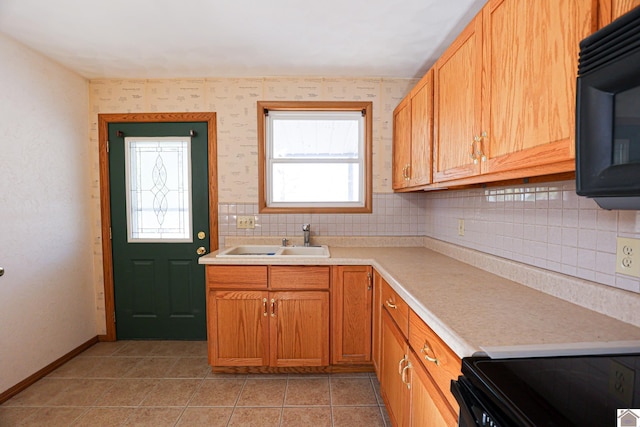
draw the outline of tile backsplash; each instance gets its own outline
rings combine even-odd
[[[230,236],[237,237],[278,236],[290,238],[302,236],[301,225],[305,223],[311,224],[311,236],[425,236],[425,208],[427,200],[422,193],[373,193],[373,214],[258,214],[258,205],[250,203],[219,203],[218,208],[219,234],[219,247],[225,247],[225,237]],[[237,215],[250,215],[255,217],[255,229],[237,229],[236,224]]]
[[[640,238],[640,211],[609,211],[601,209],[592,200],[576,195],[574,181],[562,181],[557,183],[436,192],[425,194],[426,236],[523,263],[630,291],[640,293],[640,279],[615,273],[616,237]],[[464,236],[458,234],[459,219],[464,220]]]

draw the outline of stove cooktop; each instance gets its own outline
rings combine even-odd
[[[631,354],[519,358],[513,359],[491,359],[484,357],[463,358],[462,374],[502,412],[510,415],[516,425],[555,426],[617,426],[616,419],[636,407],[640,416],[640,353]]]

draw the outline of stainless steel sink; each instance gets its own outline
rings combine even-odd
[[[218,253],[216,257],[225,258],[249,258],[253,257],[262,258],[289,258],[293,257],[298,258],[302,257],[315,258],[326,258],[330,257],[330,252],[328,246],[324,245],[318,246],[293,246],[257,245],[238,245],[224,250]]]

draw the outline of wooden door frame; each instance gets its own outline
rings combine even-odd
[[[217,206],[218,202],[217,179],[217,148],[216,113],[212,112],[194,113],[138,113],[116,114],[98,114],[98,127],[100,194],[101,228],[103,259],[103,278],[105,309],[106,335],[99,335],[100,341],[116,341],[116,335],[112,242],[110,237],[111,223],[110,199],[109,160],[107,151],[108,141],[108,126],[112,123],[123,123],[202,122],[206,122],[208,126],[208,159],[210,251],[218,250],[218,225]]]

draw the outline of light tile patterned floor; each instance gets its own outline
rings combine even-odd
[[[379,393],[379,384],[374,374],[236,375],[212,374],[207,363],[206,342],[162,341],[119,341],[97,344],[0,406],[0,426],[154,426],[247,426],[379,427],[391,426]]]

